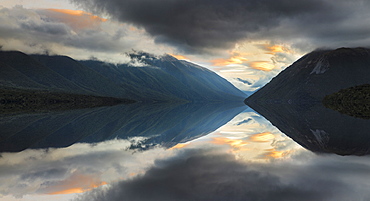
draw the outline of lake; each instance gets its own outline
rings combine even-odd
[[[185,104],[133,104],[106,107],[38,113],[23,113],[0,115],[0,134],[0,190],[1,200],[172,200],[337,200],[368,200],[370,196],[368,192],[370,175],[369,140],[368,133],[370,129],[369,120],[344,115],[324,107],[319,103],[306,104],[252,103],[253,109],[241,103]]]

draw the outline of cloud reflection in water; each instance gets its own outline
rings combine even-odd
[[[111,140],[92,145],[84,143],[76,144],[66,148],[55,148],[35,150],[28,150],[18,153],[3,153],[0,159],[0,178],[9,182],[0,184],[1,195],[17,195],[67,193],[76,190],[88,190],[100,184],[106,184],[91,191],[76,195],[75,200],[110,200],[251,200],[365,200],[369,198],[368,185],[370,162],[367,157],[362,157],[327,155],[316,155],[302,148],[276,129],[267,121],[248,108],[227,124],[210,134],[168,149],[156,147],[143,151],[130,150],[131,142],[146,139]],[[214,144],[215,139],[223,139],[218,141]],[[231,142],[241,142],[235,144]]]

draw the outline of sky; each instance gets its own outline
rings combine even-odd
[[[290,1],[286,0],[179,0],[72,0],[0,0],[0,44],[3,50],[18,50],[27,53],[60,54],[79,59],[97,58],[108,62],[128,62],[125,53],[135,50],[144,51],[157,55],[170,54],[180,59],[186,59],[211,69],[227,79],[240,89],[251,92],[262,86],[282,70],[307,53],[319,48],[331,48],[368,46],[370,39],[370,12],[370,2],[366,0],[351,1],[335,0]]]

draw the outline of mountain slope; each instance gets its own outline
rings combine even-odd
[[[114,97],[128,97],[123,89],[119,88],[111,81],[107,78],[92,70],[82,65],[78,62],[69,57],[63,56],[34,55],[31,55],[32,58],[46,66],[63,77],[76,85],[81,88],[89,92],[89,94],[96,95]]]
[[[139,99],[146,99],[155,97],[158,99],[169,99],[174,98],[186,100],[193,102],[242,101],[246,95],[226,80],[215,73],[207,69],[185,61],[181,61],[169,55],[158,57],[145,53],[140,52],[130,54],[132,59],[142,63],[142,67],[134,67],[127,64],[123,64],[115,65],[98,61],[79,61],[84,65],[100,73],[133,94],[137,91],[142,91],[146,96]]]
[[[170,75],[179,82],[182,83],[177,85],[169,85],[165,88],[172,89],[172,94],[180,97],[197,101],[215,101],[219,100],[238,101],[242,100],[245,94],[231,84],[226,80],[210,70],[195,64],[188,62],[179,60],[169,55],[158,57],[145,53],[134,53],[129,55],[134,59],[136,59],[150,66],[158,68],[165,73]],[[182,87],[175,87],[180,86]]]
[[[321,101],[325,96],[336,92],[342,89],[364,84],[370,84],[370,77],[365,75],[370,75],[370,49],[360,48],[340,48],[335,50],[325,50],[315,51],[304,56],[283,71],[262,88],[248,98],[248,102],[269,100],[270,101],[291,102],[302,103],[306,101]]]
[[[44,90],[46,89],[50,91],[61,92],[78,93],[85,94],[86,91],[57,73],[47,67],[36,61],[29,56],[23,53],[16,51],[10,51],[8,52],[0,51],[0,61],[2,65],[0,67],[0,74],[4,75],[8,75],[9,77],[2,76],[1,82],[6,84],[2,86],[10,87],[9,86],[16,88],[22,88],[26,89],[28,88],[35,89]],[[10,85],[6,83],[13,83]]]
[[[26,89],[66,93],[111,97],[129,99],[138,101],[151,102],[165,101],[166,102],[209,102],[232,101],[242,101],[246,95],[236,88],[227,81],[216,74],[207,69],[191,63],[178,60],[170,56],[163,56],[157,57],[144,53],[135,53],[131,54],[132,59],[143,64],[141,67],[134,67],[130,63],[117,65],[94,60],[86,61],[77,61],[65,56],[32,55],[30,56],[20,52],[15,51],[7,52],[0,51],[0,86],[6,88]]]

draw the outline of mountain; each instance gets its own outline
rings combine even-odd
[[[321,101],[325,96],[336,92],[342,89],[364,84],[370,84],[370,49],[362,48],[340,48],[335,50],[321,50],[312,52],[304,56],[284,70],[263,87],[248,98],[248,102],[263,101],[286,102],[301,104],[314,101]]]
[[[37,55],[31,55],[32,58],[43,65],[47,67],[51,70],[57,73],[67,80],[76,85],[80,88],[84,90],[88,93],[92,95],[96,95],[112,97],[119,97],[121,98],[127,96],[127,94],[124,89],[118,88],[112,81],[96,72],[82,65],[77,61],[69,57],[65,56],[59,56]]]
[[[242,101],[246,95],[226,80],[215,73],[201,66],[185,61],[179,60],[169,55],[157,57],[144,52],[130,53],[131,58],[139,62],[143,65],[139,67],[134,67],[127,64],[114,65],[98,61],[79,61],[84,65],[98,72],[107,77],[118,85],[132,92],[132,94],[137,94],[137,91],[143,91],[146,96],[138,99],[143,100],[152,97],[158,97],[157,99],[175,98],[174,97],[194,102],[235,101]]]
[[[242,102],[232,102],[230,103],[212,103],[208,104],[150,103],[146,104],[142,103],[135,103],[127,105],[119,105],[108,107],[104,107],[64,111],[56,111],[44,113],[28,113],[12,115],[0,115],[0,152],[17,152],[29,148],[67,147],[77,142],[89,143],[93,144],[107,140],[118,139],[129,139],[133,137],[144,137],[145,141],[141,142],[135,149],[144,149],[151,146],[160,145],[169,148],[179,143],[183,143],[203,136],[215,130],[229,121],[235,116],[247,108]]]
[[[304,56],[280,73],[266,85],[245,100],[244,102],[267,119],[280,130],[302,146],[314,152],[321,153],[335,153],[341,155],[363,155],[370,154],[370,123],[369,119],[356,118],[325,107],[322,103],[323,99],[327,96],[343,89],[370,83],[370,50],[363,48],[341,48],[334,50],[325,50],[315,51]]]
[[[209,70],[189,62],[180,61],[168,55],[156,57],[146,53],[132,53],[131,55],[134,60],[143,64],[141,67],[135,67],[130,64],[120,64],[118,65],[94,60],[84,61],[77,61],[69,57],[63,56],[35,55],[29,55],[16,51],[0,51],[0,87],[9,89],[32,90],[37,90],[58,93],[65,93],[78,94],[129,99],[144,102],[156,102],[160,101],[169,102],[208,102],[231,101],[242,101],[246,95],[236,88],[227,81]]]
[[[83,94],[89,93],[88,92],[66,79],[62,76],[54,71],[38,62],[28,55],[21,52],[15,51],[3,52],[5,51],[0,51],[0,65],[1,87],[8,88],[30,89],[35,90],[48,90],[58,92],[65,92]]]

